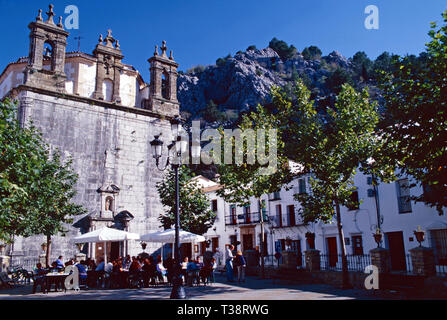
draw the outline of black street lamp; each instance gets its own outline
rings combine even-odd
[[[163,171],[171,164],[175,174],[175,193],[176,197],[175,206],[175,234],[174,257],[175,260],[173,269],[174,273],[172,279],[173,286],[170,298],[173,299],[185,299],[186,297],[185,291],[183,285],[183,281],[181,277],[181,267],[179,245],[179,231],[180,227],[179,206],[179,178],[178,174],[179,168],[182,163],[182,155],[187,152],[188,143],[186,139],[182,139],[181,134],[182,127],[181,124],[181,120],[178,116],[171,120],[171,128],[174,139],[168,147],[168,154],[166,164],[164,167],[159,167],[160,160],[162,153],[163,142],[159,139],[159,135],[155,136],[153,141],[150,142],[153,156],[155,158],[157,169]],[[193,144],[191,148],[191,153],[193,158],[200,156],[200,145],[195,145]],[[174,155],[177,160],[173,162],[170,158]]]
[[[373,187],[373,192],[375,200],[376,207],[377,223],[376,234],[381,234],[382,227],[381,226],[381,217],[380,210],[379,193],[377,179],[376,175],[375,175],[373,170],[372,169],[371,172],[371,179]],[[374,166],[376,162],[373,158],[372,159],[371,157],[367,159],[367,164],[371,167],[369,168],[373,169]],[[376,241],[379,248],[380,246],[381,240]],[[379,239],[379,237],[376,238]]]

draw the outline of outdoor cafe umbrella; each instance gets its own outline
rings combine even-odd
[[[167,243],[171,243],[175,242],[175,229],[168,229],[163,231],[150,233],[140,236],[140,240],[145,241],[152,242]],[[179,239],[180,243],[199,242],[205,241],[205,237],[192,233],[183,230],[179,230]]]
[[[105,227],[104,228],[98,229],[84,234],[74,238],[71,240],[75,243],[84,243],[113,242],[118,241],[137,240],[140,238],[138,234],[111,228]],[[104,260],[107,264],[107,251],[105,245],[104,254]]]
[[[167,229],[167,230],[145,234],[140,236],[140,240],[145,241],[151,242],[166,243],[175,243],[175,229]],[[205,237],[189,232],[183,230],[179,230],[179,243],[201,242],[205,241]],[[162,255],[163,257],[163,252]]]

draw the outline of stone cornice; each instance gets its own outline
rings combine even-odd
[[[173,117],[159,114],[149,110],[134,107],[130,107],[117,104],[101,100],[94,99],[71,94],[58,92],[41,88],[38,88],[25,85],[21,85],[10,91],[9,96],[16,96],[22,91],[29,91],[41,94],[80,102],[88,104],[94,106],[99,106],[103,107],[122,111],[135,114],[151,117],[158,118],[162,120],[167,120],[169,121],[173,119]]]

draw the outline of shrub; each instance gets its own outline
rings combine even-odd
[[[286,60],[292,58],[297,52],[297,50],[293,45],[289,46],[285,41],[279,40],[275,37],[269,43],[269,47],[273,49],[280,57],[282,60]]]
[[[304,48],[302,54],[304,59],[307,60],[318,60],[321,58],[322,52],[317,46],[313,46],[314,45]]]

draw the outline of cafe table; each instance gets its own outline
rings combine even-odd
[[[64,289],[66,293],[65,283],[64,285],[65,280],[69,275],[69,273],[59,272],[50,272],[52,273],[47,273],[45,276],[45,292],[47,293],[51,290],[51,285],[54,284],[55,286],[55,293],[59,287],[64,288]]]

